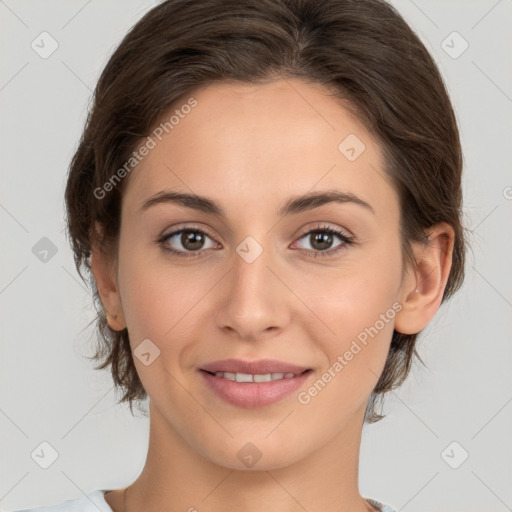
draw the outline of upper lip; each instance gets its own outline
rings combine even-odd
[[[265,359],[254,361],[246,361],[234,359],[228,359],[224,360],[221,360],[202,365],[200,369],[210,372],[219,372],[242,373],[250,374],[289,373],[299,374],[309,369],[309,368],[300,366],[276,360]]]

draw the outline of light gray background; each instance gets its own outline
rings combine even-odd
[[[117,488],[131,483],[141,471],[147,448],[148,419],[132,418],[126,406],[117,406],[109,374],[97,372],[83,355],[92,354],[94,330],[86,325],[95,317],[90,296],[76,273],[65,236],[63,198],[67,168],[82,129],[92,88],[115,45],[146,10],[156,4],[147,0],[80,0],[56,1],[0,0],[1,69],[0,74],[0,128],[1,160],[0,220],[2,244],[0,275],[1,394],[0,399],[0,510],[55,503],[101,488]],[[387,398],[387,419],[364,430],[361,462],[361,493],[391,504],[400,511],[512,511],[512,388],[511,384],[512,278],[510,271],[512,220],[511,137],[512,133],[511,0],[396,1],[392,2],[418,33],[435,58],[448,85],[460,124],[465,160],[465,223],[473,232],[465,286],[451,302],[444,305],[421,338],[419,349],[429,368],[416,367],[403,389]],[[60,454],[56,462],[45,471],[29,455],[43,441],[49,442]],[[60,46],[48,59],[42,59],[31,47],[31,43],[42,31],[48,31]],[[469,43],[469,48],[455,60],[440,45],[455,30]],[[31,251],[42,237],[48,237],[59,251],[44,264]],[[440,455],[453,440],[460,444],[447,452],[452,465],[466,450],[470,457],[457,469],[452,469]],[[460,49],[461,40],[447,40],[453,51]]]

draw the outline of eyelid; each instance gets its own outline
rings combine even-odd
[[[312,232],[312,231],[333,230],[339,232],[347,238],[355,238],[352,232],[345,228],[333,225],[331,225],[327,222],[317,222],[315,226],[313,227],[310,226],[301,231],[299,235],[298,234],[298,239],[303,237],[303,236]]]

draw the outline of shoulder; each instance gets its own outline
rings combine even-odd
[[[11,512],[113,512],[112,510],[105,500],[104,496],[105,490],[96,490],[78,499],[68,500],[58,504],[13,511]]]

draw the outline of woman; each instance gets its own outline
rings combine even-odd
[[[150,438],[146,465],[137,480],[124,489],[95,491],[85,498],[46,509],[126,512],[162,510],[393,511],[389,506],[361,496],[358,487],[359,448],[363,423],[379,420],[377,400],[405,380],[415,353],[416,335],[431,321],[440,305],[460,287],[464,270],[464,237],[460,219],[462,158],[456,121],[442,78],[423,44],[395,10],[383,0],[166,0],[146,14],[122,41],[101,75],[82,140],[72,161],[66,191],[68,230],[79,272],[87,271],[97,300],[100,368],[109,367],[129,406],[149,396]]]

